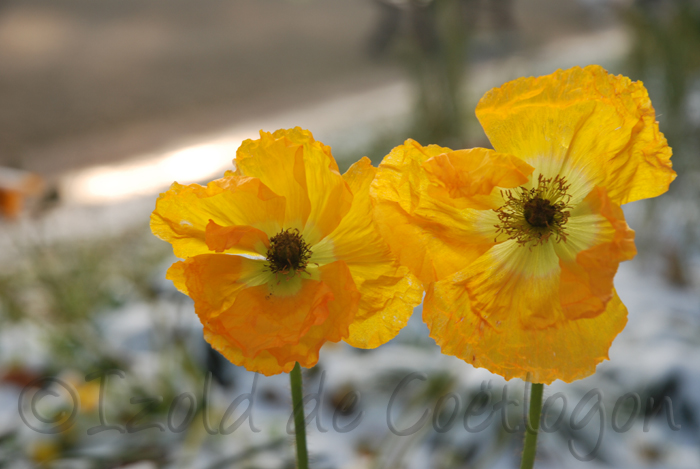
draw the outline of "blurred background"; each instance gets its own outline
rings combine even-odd
[[[564,392],[569,407],[553,406],[566,417],[558,428],[554,409],[540,438],[537,467],[607,467],[700,468],[700,232],[700,1],[685,0],[177,0],[0,0],[0,427],[0,468],[293,468],[294,454],[286,428],[290,413],[288,376],[258,377],[225,361],[204,342],[191,302],[163,278],[174,259],[170,246],[152,236],[147,223],[158,193],[174,182],[206,182],[227,170],[241,141],[264,131],[301,125],[331,147],[343,170],[365,154],[375,163],[406,138],[457,148],[489,145],[473,113],[482,93],[513,78],[552,73],[555,69],[596,64],[646,83],[661,127],[674,151],[673,163],[679,177],[665,196],[625,206],[628,223],[637,231],[638,257],[621,266],[615,286],[629,310],[629,323],[594,376],[571,384],[557,382],[545,389],[545,398]],[[309,442],[314,468],[509,468],[518,467],[523,428],[511,434],[498,420],[479,433],[465,430],[462,421],[467,404],[490,389],[493,403],[503,398],[504,379],[440,353],[420,319],[420,306],[399,337],[369,354],[341,344],[324,346],[319,365],[305,374],[307,392],[319,392],[320,427],[311,422]],[[433,410],[427,424],[411,436],[395,436],[387,425],[388,402],[402,379],[414,370],[427,375],[402,389],[390,413],[396,427],[408,428],[426,408]],[[596,416],[583,430],[569,423],[574,406],[591,389],[600,389],[605,421]],[[508,381],[509,419],[522,419],[524,382]],[[254,396],[252,419],[231,430],[246,403],[226,414],[230,404],[248,392]],[[337,412],[340,428],[364,411],[363,420],[355,430],[339,434],[331,422]],[[461,411],[451,420],[454,398],[439,400],[450,393],[460,397]],[[629,398],[613,412],[627,392],[640,396],[640,408]],[[90,434],[99,424],[123,427]],[[668,401],[672,403],[673,425],[667,421]],[[582,460],[600,442],[591,461]],[[617,431],[629,419],[628,431]]]

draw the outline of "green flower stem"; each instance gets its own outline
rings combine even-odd
[[[308,456],[306,442],[305,421],[303,401],[303,391],[301,369],[298,361],[290,373],[290,378],[292,398],[295,426],[297,461],[297,469],[308,469]]]
[[[520,469],[533,469],[535,457],[536,453],[537,438],[540,422],[544,384],[532,383],[530,397],[529,418],[526,427],[524,446]]]

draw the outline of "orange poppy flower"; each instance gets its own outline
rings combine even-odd
[[[377,171],[366,157],[356,163],[342,176],[328,146],[314,140],[310,132],[296,128],[269,133],[261,132],[260,140],[246,140],[237,151],[234,170],[205,186],[173,184],[168,191],[160,195],[151,218],[151,229],[155,235],[171,243],[176,256],[185,259],[172,265],[167,274],[179,290],[191,297],[204,328],[205,339],[233,363],[268,375],[291,371],[296,361],[306,368],[317,364],[320,347],[327,341],[336,342],[342,339],[356,347],[373,348],[393,338],[406,323],[414,307],[421,302],[422,288],[406,268],[399,265],[372,223],[369,186]]]
[[[370,193],[376,202],[375,218],[394,252],[427,287],[423,318],[442,351],[509,378],[531,376],[532,381],[547,384],[558,378],[568,382],[590,375],[606,356],[613,339],[625,326],[627,313],[612,285],[619,263],[635,256],[634,233],[627,225],[620,204],[663,194],[675,176],[670,163],[671,151],[659,129],[644,85],[621,76],[611,76],[598,65],[556,72],[546,77],[517,79],[487,93],[478,104],[476,114],[495,149],[452,150],[435,146],[423,147],[411,140],[393,150],[381,163]]]

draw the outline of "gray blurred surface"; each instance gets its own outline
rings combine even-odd
[[[368,52],[370,39],[381,29],[381,11],[372,0],[238,0],[234,1],[134,0],[6,0],[0,3],[0,165],[24,168],[48,176],[80,167],[112,162],[148,151],[184,134],[195,134],[249,119],[395,80],[403,74],[389,53],[373,59]],[[534,47],[558,37],[588,32],[604,23],[579,3],[548,0],[522,0],[512,2],[517,47]],[[476,46],[487,41],[492,30],[502,28],[489,2],[466,1],[477,37]]]

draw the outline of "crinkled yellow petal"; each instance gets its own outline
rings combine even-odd
[[[466,197],[470,198],[476,195],[490,195],[495,187],[512,188],[525,184],[533,170],[531,166],[514,156],[498,153],[491,150],[480,148],[464,150],[459,150],[434,156],[422,164],[431,179],[444,186],[452,198]]]
[[[332,157],[331,147],[315,140],[312,134],[309,130],[303,129],[297,126],[291,129],[280,129],[272,133],[273,138],[285,138],[294,143],[302,145],[309,145],[313,146],[325,154],[327,158],[326,163],[327,167],[335,172],[339,172],[339,168],[333,156]]]
[[[350,327],[350,336],[344,341],[354,347],[368,349],[375,348],[394,338],[406,325],[412,314],[415,307],[421,303],[423,296],[423,286],[410,272],[408,268],[397,264],[369,265],[356,264],[350,267],[354,279],[361,293],[360,309],[356,318]]]
[[[319,282],[332,293],[332,299],[327,300],[327,318],[322,322],[311,326],[298,340],[279,346],[260,350],[253,356],[246,355],[243,350],[228,337],[219,333],[205,324],[205,339],[217,350],[233,363],[244,367],[249,370],[269,375],[290,371],[297,361],[301,366],[309,368],[317,363],[320,349],[327,341],[336,342],[347,337],[349,333],[349,325],[353,322],[359,303],[360,295],[355,286],[349,270],[343,261],[338,261],[319,268]],[[297,297],[283,299],[279,301],[300,301]]]
[[[303,147],[283,138],[274,138],[271,134],[260,131],[261,138],[257,140],[245,140],[237,151],[235,162],[236,168],[236,174],[258,178],[274,191],[286,198],[286,206],[284,226],[290,228],[303,229],[309,216],[311,209],[306,183],[306,176]]]
[[[260,140],[245,140],[238,150],[236,158],[237,174],[258,178],[275,192],[285,197],[287,202],[285,221],[285,228],[298,228],[308,243],[315,244],[335,229],[350,208],[352,201],[352,194],[339,172],[328,147],[314,140],[310,132],[298,128],[289,130],[279,130],[273,134],[262,132]]]
[[[285,199],[274,193],[257,179],[238,176],[230,174],[225,177],[211,182],[206,186],[195,184],[186,186],[174,183],[168,191],[161,194],[156,203],[156,208],[151,216],[151,228],[154,234],[162,239],[171,243],[176,257],[185,258],[212,251],[206,245],[205,236],[206,228],[210,220],[221,226],[246,225],[260,230],[271,236],[280,231],[284,219],[285,207]]]
[[[256,252],[264,256],[269,248],[269,239],[266,233],[250,226],[241,226],[241,225],[221,227],[211,219],[205,230],[205,242],[211,251],[218,252],[232,251],[237,252],[243,251]]]
[[[317,258],[321,263],[334,258],[343,259],[349,268],[355,283],[362,296],[359,305],[359,310],[354,322],[350,326],[350,336],[344,340],[352,346],[363,348],[374,348],[392,339],[405,326],[415,307],[421,302],[423,290],[420,284],[407,268],[398,264],[390,249],[379,233],[371,217],[372,207],[369,195],[369,188],[377,170],[365,156],[359,161],[351,166],[343,176],[354,194],[352,207],[336,229],[318,245],[314,247],[314,253],[323,253]]]
[[[582,69],[578,67],[536,78],[522,78],[507,83],[486,93],[477,106],[476,114],[496,151],[517,155],[549,177],[575,170],[581,178],[571,182],[586,186],[573,189],[586,195],[596,185],[606,188],[612,201],[618,205],[664,193],[675,176],[670,161],[671,151],[655,119],[655,113],[646,90],[641,82],[631,82],[627,77],[610,75],[601,67],[592,65]]]
[[[615,292],[607,305],[604,313],[595,317],[561,321],[545,328],[523,328],[518,314],[511,314],[497,327],[492,327],[478,315],[473,313],[469,296],[464,286],[449,279],[435,283],[428,291],[424,303],[424,320],[443,353],[456,356],[477,367],[483,367],[508,379],[514,378],[529,379],[537,383],[549,384],[557,379],[569,382],[594,374],[596,365],[608,357],[608,350],[613,340],[624,327],[627,320],[627,310]]]
[[[463,286],[469,294],[472,312],[494,328],[500,328],[507,318],[517,314],[521,328],[543,328],[563,320],[561,304],[558,297],[560,274],[559,260],[551,242],[532,247],[520,245],[514,240],[509,240],[493,247],[476,261],[463,270],[451,277],[452,281]]]
[[[570,319],[597,316],[605,310],[606,305],[613,295],[613,280],[620,262],[632,259],[637,254],[634,242],[634,231],[630,229],[625,221],[621,208],[611,202],[604,189],[596,187],[576,209],[566,226],[576,226],[577,219],[583,219],[589,222],[588,230],[592,227],[597,231],[597,239],[594,245],[578,251],[574,258],[569,250],[571,245],[585,246],[586,243],[577,242],[577,238],[585,237],[575,229],[570,229],[567,238],[567,243],[556,244],[557,251],[560,255],[561,275],[560,296],[564,314]]]
[[[393,149],[383,160],[371,185],[370,194],[375,206],[374,216],[378,229],[401,264],[406,266],[424,285],[451,274],[465,267],[494,245],[496,217],[495,212],[488,210],[475,210],[466,205],[463,198],[451,198],[446,189],[430,178],[423,165],[430,159],[453,150],[433,145],[425,147],[410,139],[402,145]]]

